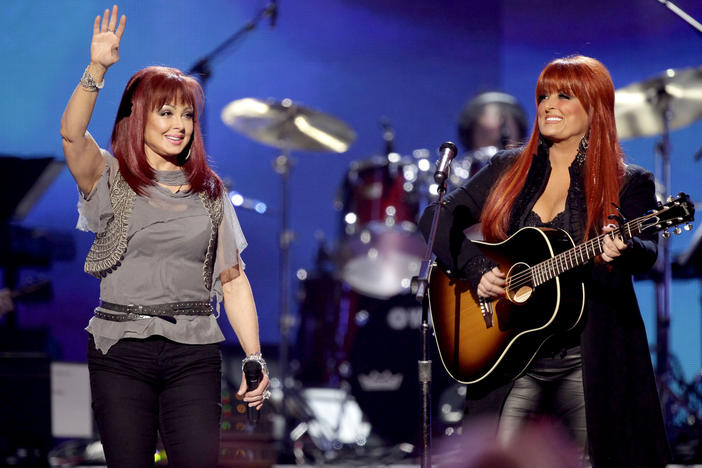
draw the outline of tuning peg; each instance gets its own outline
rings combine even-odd
[[[667,239],[671,236],[670,232],[666,230],[662,232],[662,237],[666,239]]]
[[[683,229],[686,231],[691,231],[693,227],[690,223],[688,223],[684,225]]]
[[[673,231],[674,233],[674,234],[678,235],[682,233],[682,229],[678,226],[676,226]]]

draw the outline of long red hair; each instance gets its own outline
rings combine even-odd
[[[144,149],[144,133],[148,113],[161,108],[165,104],[175,103],[188,105],[193,108],[193,135],[180,160],[184,171],[194,192],[206,192],[212,199],[220,196],[224,188],[221,180],[212,170],[208,163],[198,119],[204,104],[204,92],[199,83],[193,78],[186,75],[178,69],[159,66],[150,66],[139,71],[131,77],[123,94],[113,129],[111,141],[113,153],[118,160],[121,174],[133,190],[144,196],[146,187],[155,183],[155,171],[148,163]],[[191,156],[184,160],[189,150]]]
[[[584,240],[601,231],[601,226],[610,223],[608,216],[614,213],[613,202],[618,204],[620,184],[625,168],[623,153],[617,139],[614,112],[614,87],[609,73],[602,63],[595,59],[578,54],[551,61],[542,71],[537,82],[535,95],[538,107],[538,96],[561,92],[578,97],[591,120],[584,170],[585,197],[587,212]],[[524,184],[534,155],[538,150],[540,134],[536,121],[530,138],[514,163],[501,176],[494,185],[488,197],[481,216],[483,236],[486,240],[494,242],[506,239],[513,205]]]

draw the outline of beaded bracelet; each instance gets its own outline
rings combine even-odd
[[[242,361],[242,373],[244,369],[244,366],[247,362],[252,361],[258,362],[261,366],[263,371],[268,375],[268,370],[267,365],[265,360],[260,352],[254,353],[246,356]]]
[[[96,83],[92,76],[89,72],[89,65],[85,70],[83,75],[80,81],[81,86],[88,91],[92,92],[96,92],[104,87],[104,78],[100,83]]]

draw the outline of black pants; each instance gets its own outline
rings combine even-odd
[[[87,352],[90,375],[93,408],[108,466],[112,468],[144,468],[153,466],[158,430],[166,451],[169,467],[181,468],[208,468],[216,466],[219,452],[219,430],[221,410],[221,356],[218,344],[198,345],[179,344],[158,336],[145,339],[122,339],[105,354],[96,349],[91,336]]]
[[[526,373],[515,381],[503,405],[498,427],[498,435],[501,440],[508,441],[518,433],[525,423],[544,415],[551,416],[560,422],[582,451],[583,466],[589,466],[589,459],[587,451],[587,436],[585,406],[582,373],[582,358],[579,347],[569,349],[564,356],[544,357],[535,360]]]

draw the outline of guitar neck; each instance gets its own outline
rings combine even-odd
[[[606,236],[613,237],[620,236],[626,241],[641,233],[643,229],[644,221],[650,218],[650,216],[644,216],[617,227],[611,232],[600,235],[531,267],[531,272],[534,286],[537,286],[556,277],[565,272],[586,263],[603,252],[604,240]]]

